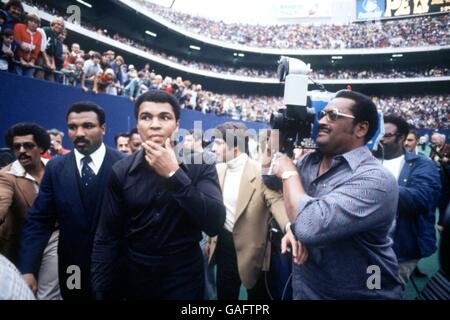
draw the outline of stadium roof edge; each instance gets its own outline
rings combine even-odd
[[[77,24],[65,21],[66,28],[91,39],[125,51],[140,57],[168,67],[174,69],[199,76],[209,77],[217,79],[248,83],[276,85],[280,84],[277,78],[266,78],[248,77],[196,69],[153,55],[136,48],[90,30],[84,28]],[[343,84],[372,84],[429,82],[441,82],[450,81],[450,76],[444,77],[409,78],[393,79],[353,79],[331,80],[314,79],[324,84],[336,85]],[[24,7],[27,12],[31,12],[37,14],[42,20],[51,21],[56,17],[55,16],[24,3]]]
[[[189,31],[177,25],[158,15],[148,12],[148,9],[138,4],[131,0],[116,0],[123,4],[153,20],[173,31],[187,37],[191,38],[209,45],[216,46],[225,49],[261,54],[276,55],[302,56],[339,55],[368,55],[381,54],[402,53],[425,52],[443,50],[449,50],[450,46],[434,46],[412,47],[400,47],[378,48],[360,48],[338,49],[281,49],[271,48],[253,47],[242,45],[229,43],[209,38]]]

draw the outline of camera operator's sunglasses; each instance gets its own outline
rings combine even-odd
[[[14,143],[13,145],[13,149],[16,151],[21,151],[19,150],[23,147],[24,149],[29,151],[30,150],[34,149],[36,146],[37,145],[31,142],[25,142],[23,143]]]
[[[321,119],[325,116],[328,121],[335,121],[339,119],[340,117],[347,118],[355,119],[356,118],[352,115],[341,113],[336,109],[332,109],[328,110],[323,110],[319,111],[318,116],[319,121]]]

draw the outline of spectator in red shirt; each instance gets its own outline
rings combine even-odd
[[[25,24],[17,23],[14,28],[14,38],[18,45],[18,48],[16,52],[17,57],[20,63],[16,67],[16,74],[22,75],[33,78],[35,62],[41,49],[41,33],[36,31],[40,23],[40,18],[34,14],[28,14],[25,19]]]

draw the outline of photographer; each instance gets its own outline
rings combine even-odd
[[[294,252],[294,262],[298,262],[298,257],[304,256],[305,246],[309,257],[303,265],[296,263],[293,268],[293,289],[294,299],[401,299],[401,287],[398,275],[398,263],[392,247],[392,240],[388,236],[393,224],[397,207],[398,195],[397,183],[392,175],[379,164],[365,145],[373,136],[378,126],[378,117],[376,107],[371,99],[359,93],[348,91],[340,91],[329,103],[322,112],[316,142],[319,149],[306,155],[294,165],[286,155],[277,154],[274,165],[274,172],[277,177],[282,179],[285,204],[295,237],[303,246],[298,246],[292,241],[285,237],[282,244],[283,253],[288,245],[292,245]]]
[[[440,175],[442,187],[438,205],[439,211],[438,229],[442,232],[444,214],[450,199],[450,193],[449,189],[450,185],[450,144],[445,144],[446,138],[444,134],[434,133],[431,138],[432,144],[431,142],[430,149],[431,147],[430,157],[435,163],[438,169]]]
[[[46,132],[50,135],[51,143],[50,147],[48,151],[52,159],[69,153],[70,153],[70,150],[66,149],[62,146],[62,142],[64,135],[64,133],[55,128],[49,130]]]

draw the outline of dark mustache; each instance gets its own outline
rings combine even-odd
[[[19,155],[18,159],[21,160],[31,159],[31,157],[26,155],[27,154],[23,154]]]
[[[86,139],[82,138],[77,138],[74,140],[74,144],[78,143],[79,142],[83,142],[88,143],[90,142]]]
[[[323,124],[319,124],[319,130],[326,129],[324,130],[331,131],[329,127],[327,125]]]

